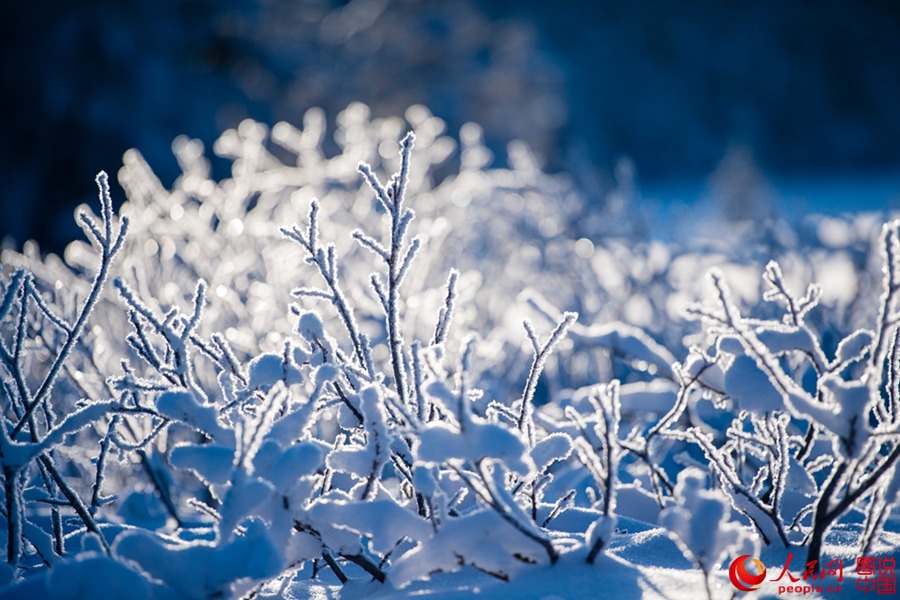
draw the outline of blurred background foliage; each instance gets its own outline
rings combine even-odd
[[[483,125],[487,145],[500,157],[511,138],[525,140],[548,169],[609,178],[618,157],[631,157],[644,184],[664,186],[674,181],[703,180],[733,146],[744,147],[766,175],[814,177],[835,172],[866,175],[900,172],[900,5],[890,0],[826,0],[813,5],[796,0],[673,3],[657,0],[594,2],[544,2],[536,0],[132,0],[2,2],[0,148],[0,235],[19,243],[32,237],[54,251],[76,236],[71,208],[94,197],[93,175],[102,168],[115,173],[127,148],[138,147],[167,185],[179,173],[170,142],[182,133],[211,145],[220,132],[247,117],[270,123],[282,120],[298,124],[307,108],[318,106],[332,119],[352,101],[365,102],[376,117],[401,114],[412,104],[423,103],[455,131],[468,120]],[[213,165],[225,176],[226,163]]]

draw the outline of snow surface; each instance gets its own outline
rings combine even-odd
[[[400,590],[372,582],[354,581],[351,586],[327,585],[319,581],[297,581],[287,586],[274,585],[261,591],[260,598],[283,598],[293,600],[329,600],[367,598],[427,598],[431,600],[452,600],[465,597],[482,598],[486,600],[528,599],[541,600],[575,600],[587,598],[695,600],[703,597],[703,584],[701,572],[691,567],[664,529],[628,518],[620,518],[616,534],[608,551],[599,557],[594,565],[588,565],[581,553],[565,554],[557,565],[533,566],[524,571],[511,583],[503,582],[469,567],[453,574],[434,574],[426,581],[413,583]],[[779,582],[770,581],[778,576],[787,559],[788,550],[775,548],[763,552],[761,558],[767,569],[767,580],[757,591],[746,593],[735,590],[728,580],[727,565],[714,574],[713,593],[715,600],[723,600],[734,597],[753,600],[774,599],[839,599],[879,598],[856,590],[856,579],[847,565],[855,556],[860,526],[852,525],[835,528],[823,556],[828,559],[843,558],[846,563],[841,593],[778,593]],[[892,533],[885,537],[883,550],[896,551],[900,546],[900,534]],[[802,554],[795,550],[789,571],[796,577],[801,575]]]

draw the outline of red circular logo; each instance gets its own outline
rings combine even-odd
[[[733,585],[739,590],[747,592],[757,589],[765,579],[766,569],[764,565],[759,559],[752,557],[749,554],[740,556],[731,563],[729,570],[730,579]],[[756,574],[749,571],[747,567],[748,558],[755,565]]]

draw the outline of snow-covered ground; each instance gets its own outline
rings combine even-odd
[[[515,598],[542,600],[568,600],[592,598],[694,600],[705,595],[702,574],[694,570],[663,529],[638,521],[623,518],[619,525],[626,531],[618,532],[604,559],[591,566],[586,563],[582,554],[565,555],[557,565],[533,567],[510,583],[499,581],[472,568],[465,569],[452,575],[437,574],[426,581],[415,583],[401,590],[383,586],[374,581],[360,581],[351,586],[307,580],[285,585],[282,581],[261,591],[260,597],[307,599],[404,598],[452,599],[466,597],[500,600]],[[788,559],[789,550],[782,549],[765,552],[760,556],[767,569],[767,580],[754,592],[739,592],[730,582],[727,567],[717,572],[712,582],[713,597],[720,600],[735,597],[753,599],[776,598],[844,598],[851,599],[896,596],[857,589],[858,576],[854,573],[859,527],[843,526],[833,532],[824,555],[827,560],[842,559],[845,569],[841,582],[836,575],[816,580],[802,578],[802,556],[794,553],[787,573],[777,582]],[[900,546],[900,536],[895,522],[884,538],[885,550],[895,553]],[[784,586],[823,587],[821,592],[801,590],[794,592],[779,590]],[[828,592],[828,587],[841,589]]]

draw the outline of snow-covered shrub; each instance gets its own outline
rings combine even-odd
[[[882,241],[884,284],[878,319],[873,330],[859,329],[843,339],[831,358],[824,352],[817,335],[806,323],[806,315],[817,306],[822,290],[812,284],[802,297],[787,289],[781,269],[775,261],[768,264],[764,275],[768,288],[765,299],[784,308],[782,319],[749,319],[741,315],[720,272],[710,273],[717,296],[716,308],[696,307],[690,313],[713,328],[714,348],[712,355],[697,349],[681,370],[696,385],[731,402],[737,418],[726,431],[726,442],[717,448],[712,434],[693,427],[686,432],[701,447],[723,490],[752,522],[767,543],[801,541],[808,545],[808,562],[819,559],[824,538],[831,525],[854,506],[867,515],[868,523],[878,522],[887,508],[883,500],[893,479],[900,448],[896,440],[898,397],[895,379],[897,340],[896,306],[900,277],[897,261],[898,221],[884,226]],[[878,531],[868,526],[861,548],[867,548]]]
[[[411,298],[401,291],[424,241],[409,236],[415,214],[407,203],[414,135],[401,142],[399,171],[385,186],[366,162],[359,167],[388,223],[384,242],[358,229],[349,237],[375,259],[376,271],[358,280],[346,278],[347,265],[372,269],[367,256],[323,242],[319,203],[312,200],[307,223],[282,230],[297,245],[284,248],[314,266],[324,286],[294,288],[300,303],[284,309],[288,316],[262,321],[273,329],[286,322],[280,352],[235,351],[226,332],[203,333],[209,320],[232,325],[245,300],[229,302],[233,288],[220,295],[223,275],[191,252],[163,256],[164,239],[131,239],[151,260],[149,271],[141,271],[133,253],[114,282],[119,304],[107,300],[89,339],[80,335],[85,317],[71,327],[43,301],[37,303],[38,314],[66,331],[68,345],[83,344],[69,371],[84,407],[59,394],[21,392],[22,413],[8,427],[3,449],[8,512],[38,520],[42,509],[23,497],[19,472],[66,440],[77,455],[83,447],[69,436],[85,429],[79,442],[89,449],[93,435],[100,438],[90,509],[68,487],[52,506],[75,509],[85,524],[75,532],[56,525],[57,543],[26,537],[32,529],[44,536],[41,528],[22,518],[8,519],[8,564],[15,569],[23,562],[23,539],[42,552],[26,557],[29,565],[39,558],[48,564],[68,557],[92,565],[84,553],[66,551],[65,538],[97,540],[90,548],[149,578],[152,595],[195,598],[238,593],[289,570],[322,562],[343,582],[357,570],[397,586],[433,572],[471,565],[504,580],[531,563],[556,562],[561,552],[584,546],[584,530],[551,534],[553,520],[572,503],[572,493],[553,485],[553,465],[570,457],[573,445],[568,435],[537,428],[533,416],[535,391],[548,359],[577,316],[567,312],[544,342],[526,320],[525,333],[534,346],[531,366],[516,396],[478,388],[474,336],[466,337],[457,355],[449,352],[460,274],[452,270],[429,332],[406,336]],[[140,524],[133,513],[120,512],[123,529],[111,513],[101,528],[93,516],[106,501],[103,488],[128,489],[120,479],[134,476],[130,455],[137,457],[170,519],[161,532]],[[4,316],[17,323],[6,372],[13,381],[29,371],[17,363],[26,338],[45,335],[42,322],[28,326],[31,277],[20,269],[7,284]],[[615,391],[610,394],[602,441],[586,449],[589,454],[605,449],[603,510],[585,513],[613,524],[616,438]],[[124,236],[113,237],[108,194],[104,192],[103,229],[82,218],[101,247],[101,269],[87,302],[93,306]],[[141,290],[168,278],[170,283],[205,273],[212,275],[212,283],[198,277],[185,307],[161,305],[160,298],[143,299]],[[241,207],[222,203],[208,226],[234,233]],[[355,285],[350,296],[339,283],[343,281],[369,281],[375,310]],[[24,426],[38,410],[46,412],[46,432]],[[118,351],[119,365],[96,350],[104,343]],[[77,268],[88,261],[82,246],[69,253]],[[217,205],[215,197],[188,207],[199,213]],[[93,591],[115,593],[112,582],[97,581]],[[51,257],[45,276],[64,273]],[[495,546],[472,534],[486,527]],[[35,436],[30,445],[19,442],[24,428]],[[309,303],[336,316],[324,321]],[[219,261],[231,252],[213,242]],[[53,411],[69,415],[53,428]],[[55,458],[46,457],[47,469],[55,469]],[[173,209],[166,202],[147,209]],[[598,537],[590,559],[602,548]],[[612,526],[597,527],[610,537]],[[40,584],[52,590],[53,577]]]
[[[897,502],[896,462],[898,235],[896,222],[881,236],[885,272],[880,310],[861,306],[872,260],[850,239],[857,292],[833,302],[817,285],[798,297],[775,262],[764,269],[765,303],[753,318],[743,316],[758,300],[755,284],[729,288],[722,271],[744,283],[754,265],[739,247],[714,253],[658,240],[632,244],[605,227],[622,215],[586,215],[580,193],[565,176],[541,173],[523,146],[510,146],[511,169],[491,168],[476,125],[461,131],[460,174],[441,178],[435,172],[457,147],[440,122],[419,106],[406,115],[413,131],[400,141],[400,119],[369,120],[365,107],[354,104],[339,117],[339,155],[325,156],[323,114],[311,110],[301,131],[283,123],[271,130],[251,121],[223,134],[214,150],[234,159],[232,177],[214,182],[199,144],[182,138],[174,144],[184,174],[166,190],[135,151],[127,154],[120,178],[129,194],[119,230],[101,177],[102,218],[80,217],[95,247],[74,242],[60,258],[5,252],[0,292],[4,424],[1,442],[9,590],[59,595],[63,572],[86,593],[116,595],[133,580],[136,595],[194,598],[262,593],[267,586],[314,579],[333,585],[369,579],[399,591],[436,572],[477,569],[502,581],[573,558],[602,569],[601,553],[614,553],[629,520],[664,524],[706,579],[755,532],[764,544],[805,545],[816,560],[829,529],[853,509],[866,515],[862,548],[872,548]],[[703,327],[672,318],[704,293],[697,280],[712,260],[715,303],[687,310]],[[712,509],[726,537],[701,537],[690,514]],[[784,245],[790,263],[818,268],[824,260]],[[78,573],[91,567],[112,575],[91,580]],[[866,316],[876,325],[856,329]],[[377,174],[396,171],[385,184]]]
[[[0,319],[5,337],[0,344],[3,368],[3,425],[0,429],[0,453],[3,471],[6,563],[12,569],[4,575],[14,576],[25,551],[26,540],[42,563],[49,565],[64,552],[64,526],[58,506],[66,506],[73,510],[85,530],[95,536],[108,554],[109,546],[95,518],[96,510],[108,500],[101,495],[108,442],[100,445],[90,501],[85,499],[87,478],[77,465],[62,463],[59,454],[73,454],[73,463],[83,459],[83,448],[67,447],[70,437],[105,420],[108,413],[128,411],[121,402],[107,400],[80,405],[71,403],[61,405],[53,401],[61,394],[72,392],[71,357],[78,352],[85,328],[107,281],[113,260],[121,249],[129,224],[124,218],[116,227],[106,174],[102,172],[97,176],[102,212],[100,223],[86,212],[79,213],[79,222],[99,254],[99,261],[85,297],[64,307],[52,305],[35,280],[34,275],[21,268],[4,277]],[[37,502],[47,503],[50,512],[27,510]],[[49,518],[49,526],[41,522]]]

